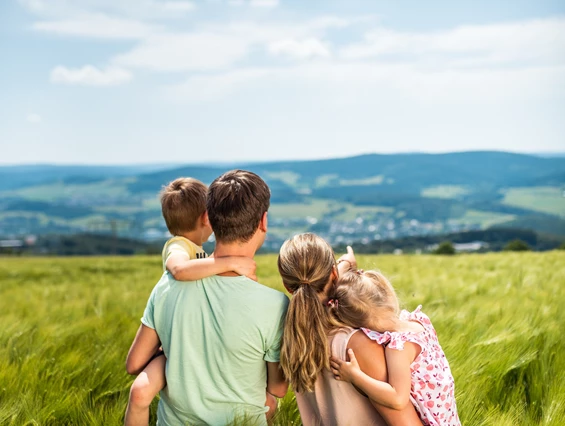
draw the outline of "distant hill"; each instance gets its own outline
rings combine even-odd
[[[89,183],[115,177],[131,176],[172,167],[172,165],[144,165],[120,166],[58,165],[39,164],[35,165],[26,165],[0,166],[0,191],[20,188],[60,181],[70,183],[75,182]]]
[[[113,232],[129,238],[163,238],[167,233],[161,218],[157,195],[162,186],[180,176],[191,176],[208,183],[227,170],[236,167],[254,171],[266,180],[272,190],[271,229],[267,243],[275,247],[290,234],[309,230],[317,232],[336,244],[359,240],[375,240],[485,229],[495,225],[517,227],[557,235],[565,235],[565,158],[556,156],[548,157],[501,152],[481,151],[443,154],[400,154],[390,155],[370,154],[336,159],[255,163],[230,165],[140,166],[22,166],[0,167],[0,235],[89,232]]]

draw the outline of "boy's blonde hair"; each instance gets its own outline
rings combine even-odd
[[[169,232],[173,235],[181,235],[187,232],[193,231],[197,226],[199,217],[206,211],[207,186],[198,180],[191,178],[178,178],[166,185],[161,192],[160,196],[162,211]]]
[[[332,247],[324,240],[312,233],[298,234],[285,242],[281,248],[278,260],[278,268],[284,285],[292,296],[286,317],[281,348],[280,363],[285,376],[295,391],[302,392],[313,391],[315,382],[319,374],[324,368],[329,369],[330,352],[327,337],[329,329],[329,319],[324,303],[327,298],[326,293],[331,285],[332,272],[336,264]]]
[[[386,277],[378,271],[349,272],[340,277],[337,285],[329,295],[328,307],[331,325],[338,327],[348,326],[355,328],[366,327],[382,332],[387,331],[384,327],[384,323],[390,332],[395,330],[390,330],[390,324],[397,325],[400,311],[398,300],[394,289]]]

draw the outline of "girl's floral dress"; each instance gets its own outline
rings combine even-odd
[[[404,342],[412,342],[420,346],[421,351],[411,365],[411,389],[410,398],[424,425],[437,426],[442,425],[457,426],[461,425],[456,408],[454,393],[454,380],[447,360],[438,340],[436,332],[428,316],[421,312],[421,305],[412,313],[405,310],[401,311],[400,318],[406,321],[415,321],[421,324],[425,329],[420,332],[387,332],[381,333],[367,329],[362,329],[369,338],[389,348],[399,350],[404,350]]]

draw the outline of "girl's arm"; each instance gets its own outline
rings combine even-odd
[[[366,374],[374,379],[381,381],[387,381],[388,377],[385,354],[385,350],[380,344],[370,339],[361,331],[357,331],[350,338],[346,348],[354,350],[356,360],[361,370]],[[374,407],[389,426],[422,426],[422,423],[417,414],[413,405],[409,404],[401,411],[395,410],[370,400]],[[361,389],[356,389],[361,393]]]
[[[233,271],[240,275],[244,275],[256,281],[255,269],[256,271],[256,264],[254,260],[246,257],[234,256],[218,258],[190,259],[186,254],[180,253],[172,253],[166,261],[166,267],[176,280],[183,281],[192,281],[219,274]]]
[[[420,346],[410,342],[405,342],[404,350],[385,349],[385,355],[386,359],[389,383],[377,380],[370,377],[361,370],[352,349],[348,349],[348,354],[350,358],[350,362],[343,361],[338,359],[332,358],[331,365],[332,370],[337,380],[341,380],[349,382],[360,389],[374,402],[396,410],[402,410],[410,403],[409,398],[411,386],[411,378],[410,365],[420,351]]]
[[[357,264],[353,250],[351,246],[347,246],[347,253],[341,256],[337,261],[337,268],[340,275],[352,270],[354,271],[357,270]]]

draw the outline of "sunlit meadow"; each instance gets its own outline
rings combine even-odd
[[[503,253],[446,257],[438,256],[359,256],[359,265],[366,269],[379,268],[392,279],[405,308],[412,310],[420,304],[433,321],[455,376],[458,408],[463,425],[565,425],[565,340],[562,335],[565,323],[565,251],[541,253]],[[132,377],[125,373],[124,361],[150,292],[161,275],[160,257],[100,257],[96,258],[0,258],[0,425],[118,425],[122,423]],[[266,255],[257,257],[259,278],[264,284],[282,290],[276,267],[276,256]],[[282,402],[275,424],[301,424],[293,396],[290,392]],[[152,422],[155,418],[156,401],[152,407]]]

